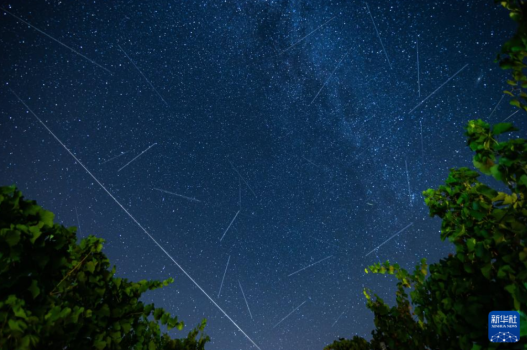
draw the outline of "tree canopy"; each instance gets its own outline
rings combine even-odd
[[[466,127],[467,144],[474,153],[473,164],[481,173],[502,183],[508,191],[500,192],[478,181],[481,174],[468,168],[452,169],[443,186],[423,192],[430,216],[442,218],[441,239],[454,243],[455,253],[429,266],[424,258],[412,274],[391,262],[379,263],[364,269],[368,272],[394,275],[397,279],[396,305],[391,307],[368,289],[364,290],[368,308],[374,312],[375,329],[369,342],[357,336],[350,340],[341,339],[327,346],[325,350],[408,349],[453,349],[472,350],[501,348],[502,344],[490,343],[487,337],[487,316],[490,311],[515,310],[520,313],[520,342],[506,345],[511,349],[525,349],[527,341],[527,141],[518,137],[500,141],[506,133],[517,131],[511,123],[502,123],[492,126],[481,120],[471,120]],[[511,70],[512,78],[507,82],[513,89],[504,92],[513,97],[511,104],[527,112],[527,94],[521,90],[527,87],[524,59],[527,55],[527,4],[523,1],[506,0],[499,3],[510,11],[510,17],[519,24],[514,37],[504,44],[497,60],[502,68]]]
[[[203,334],[205,320],[182,339],[172,339],[166,334],[161,334],[161,327],[183,329],[184,323],[162,309],[140,301],[142,294],[148,291],[163,287],[173,282],[172,278],[162,281],[143,281],[135,282],[115,276],[116,268],[111,268],[109,260],[102,251],[104,240],[93,236],[85,237],[78,244],[75,227],[67,228],[54,222],[54,214],[38,206],[35,201],[26,200],[14,186],[0,188],[0,349],[145,349],[203,350],[209,338]]]

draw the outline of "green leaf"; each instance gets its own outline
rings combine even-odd
[[[80,307],[76,306],[74,310],[71,314],[71,322],[73,323],[77,323],[78,321],[79,316],[85,311],[84,307]]]
[[[114,342],[117,341],[121,341],[119,340],[123,337],[122,336],[120,331],[113,331],[115,332],[110,332],[110,337]]]
[[[521,107],[521,105],[519,101],[515,99],[510,101],[510,105],[515,106],[519,108]]]
[[[37,239],[41,236],[42,232],[38,226],[31,226],[30,228],[29,226],[29,231],[32,235],[31,239],[30,240],[30,241],[33,245]]]
[[[506,286],[503,288],[507,291],[514,297],[516,289],[516,286],[513,284],[511,284]]]
[[[157,308],[156,310],[155,308],[154,314],[154,318],[156,321],[159,320],[164,313],[164,310],[161,308]]]
[[[20,232],[18,231],[12,230],[8,230],[6,234],[5,235],[5,240],[11,248],[12,247],[16,245],[17,245],[20,240]]]
[[[514,12],[512,12],[509,14],[511,19],[518,22],[520,21],[522,17],[520,13]]]
[[[516,131],[517,129],[510,123],[500,123],[495,125],[494,125],[492,133],[494,135],[499,135],[506,132]]]
[[[515,275],[515,272],[510,265],[504,265],[499,268],[497,276],[501,279],[505,279],[508,278],[509,274]]]
[[[8,319],[8,324],[9,328],[13,331],[22,332],[27,328],[26,323],[21,320]]]
[[[493,199],[497,195],[497,191],[487,186],[481,186],[478,188],[478,192],[485,196],[485,197],[489,199]]]
[[[490,174],[490,170],[494,163],[492,160],[488,159],[484,162],[479,162],[474,156],[473,161],[473,165],[484,174]]]
[[[121,326],[123,330],[124,333],[128,333],[129,332],[131,328],[131,324],[129,322],[125,322],[121,324]]]
[[[490,167],[490,172],[495,179],[500,181],[503,180],[503,175],[501,171],[499,169],[499,165],[497,164]]]
[[[466,242],[468,249],[468,250],[472,252],[473,251],[476,244],[476,239],[472,238],[470,240],[469,238]]]
[[[32,280],[30,287],[28,289],[30,292],[34,300],[40,293],[40,289],[39,289],[37,280]]]
[[[39,339],[36,335],[32,334],[26,334],[22,339],[22,343],[26,345],[28,349],[30,349],[37,348],[37,345],[39,341]]]
[[[15,306],[17,307],[13,307],[13,311],[15,316],[19,318],[23,318],[23,319],[27,320],[28,317],[27,316],[24,309],[19,305]]]
[[[481,270],[482,274],[488,279],[490,280],[491,278],[492,265],[490,264],[488,264],[481,268]]]
[[[60,312],[60,313],[59,317],[61,318],[65,318],[69,316],[70,315],[72,310],[70,309],[72,308],[66,307]]]
[[[101,350],[103,350],[106,346],[107,343],[106,342],[101,340],[96,340],[98,341],[94,341],[93,345],[96,349]]]
[[[54,214],[51,211],[43,210],[40,213],[40,218],[42,222],[46,225],[50,227],[54,226],[53,225]]]
[[[96,263],[92,262],[94,261],[90,261],[84,266],[86,266],[86,270],[93,274],[95,270]]]

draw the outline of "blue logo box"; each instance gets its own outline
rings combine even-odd
[[[518,312],[514,311],[493,311],[489,313],[488,320],[488,337],[491,342],[496,343],[511,343],[518,342],[520,338],[520,316]]]

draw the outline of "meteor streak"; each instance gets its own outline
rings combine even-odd
[[[343,311],[333,324],[332,327],[338,322],[343,315],[344,315],[345,311]]]
[[[90,176],[110,197],[130,218],[156,245],[191,281],[210,301],[257,349],[262,350],[236,323],[209,295],[192,277],[165,249],[137,220],[113,195],[88,169],[72,152],[48,127],[29,107],[15,92],[11,90],[14,95],[53,137],[75,160]]]
[[[309,104],[310,105],[314,102],[319,95],[320,93],[327,84],[341,63],[348,54],[351,49],[351,47],[342,57],[331,73],[322,86],[313,99]]]
[[[138,155],[122,167],[117,171],[119,172],[130,164],[151,148],[157,144],[158,143],[155,143],[153,144],[143,151]]]
[[[165,104],[168,108],[169,107],[168,103],[167,103],[158,91],[143,73],[133,61],[122,47],[118,44],[117,45],[120,49],[125,55],[132,64],[143,77],[146,81]]]
[[[3,8],[4,7],[0,7],[0,9],[16,19],[21,22],[29,26],[52,40],[65,47],[74,53],[78,55],[87,60],[93,64],[103,69],[108,72],[108,73],[113,74],[111,71],[89,58],[72,48],[63,43],[57,39],[48,34],[19,17]]]
[[[257,197],[255,193],[248,183],[243,177],[233,164],[233,163],[229,161],[230,164],[233,169],[244,182],[255,197]]]
[[[409,114],[413,112],[416,109],[429,98],[432,96],[446,84],[463,70],[469,65],[467,64],[464,66],[453,75],[446,81],[442,84],[433,92],[429,95],[416,106],[409,112]]]
[[[100,165],[102,165],[118,158],[127,153],[129,152],[122,152],[122,153],[107,160],[99,164]]]
[[[519,112],[519,110],[515,112],[510,115],[505,119],[502,121],[504,122],[510,118],[514,115]]]
[[[221,292],[224,281],[226,274],[229,264],[230,260],[230,255],[229,255],[225,270],[222,280],[218,294],[218,299],[219,299]]]
[[[246,304],[250,315],[251,317],[252,320],[253,318],[253,317],[250,309],[245,295],[242,287],[240,281],[237,282],[239,282],[239,286],[241,291]]]
[[[172,195],[182,198],[192,201],[197,202],[201,202],[200,200],[190,197],[189,197],[175,193],[160,189],[156,188],[153,189],[157,191]]]
[[[422,155],[422,162],[424,162],[424,148],[423,133],[422,122],[420,119],[420,129],[421,143],[422,153],[421,151]]]
[[[421,97],[420,77],[419,57],[419,52],[418,39],[416,43],[417,51],[417,67],[418,85],[418,89],[419,97]]]
[[[328,23],[332,21],[335,17],[335,16],[333,17],[321,25],[319,26],[308,34],[303,37],[293,44],[287,48],[282,51],[278,54],[276,55],[278,56],[288,51],[295,46],[317,31]]]
[[[411,223],[404,228],[393,235],[381,244],[368,253],[365,257],[369,255],[373,252],[375,251],[383,245],[389,241],[394,237],[405,230],[409,227],[413,225],[413,223]]]
[[[289,277],[298,273],[308,268],[318,264],[325,260],[326,260],[332,257],[332,255],[327,257],[326,257],[318,261],[303,268],[294,272],[287,276]]]
[[[407,178],[408,186],[408,191],[410,203],[410,205],[412,205],[412,201],[410,185],[409,173],[408,170],[407,162],[405,159],[405,165]]]
[[[276,324],[275,325],[273,328],[273,329],[275,328],[286,319],[297,310],[304,304],[309,300],[305,300],[304,302],[297,307],[281,320]]]
[[[369,14],[373,24],[375,28],[376,33],[379,40],[383,49],[384,53],[390,67],[391,70],[392,68],[392,67],[386,51],[383,43],[378,30],[371,12],[367,3],[365,3]]]
[[[504,97],[505,97],[504,93],[501,98],[494,108],[489,116],[489,118],[493,115],[496,110],[501,103]]]
[[[307,158],[303,156],[302,157],[302,158],[316,167],[318,167],[320,166],[314,163],[314,162]]]
[[[229,225],[220,239],[220,243],[221,242],[225,235],[228,231],[232,225],[236,218],[240,212],[240,210],[238,210],[238,211],[233,218]]]

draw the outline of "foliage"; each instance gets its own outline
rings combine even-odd
[[[493,310],[520,310],[524,324],[527,320],[524,316],[527,308],[527,248],[525,240],[527,236],[527,142],[523,139],[514,139],[503,142],[497,141],[500,134],[516,130],[509,123],[496,124],[493,129],[485,122],[478,120],[469,122],[467,129],[468,145],[476,153],[472,160],[476,168],[506,185],[511,193],[499,192],[478,181],[479,174],[466,168],[451,171],[445,185],[436,190],[425,191],[425,200],[430,209],[430,216],[438,216],[443,219],[441,236],[443,240],[448,238],[456,246],[456,254],[430,269],[431,279],[425,283],[429,296],[423,299],[413,299],[420,307],[416,312],[421,319],[425,318],[440,336],[451,339],[450,344],[455,345],[457,335],[460,341],[457,348],[470,349],[473,341],[482,346],[488,344],[486,315]],[[525,337],[527,333],[524,328],[522,343],[527,344]]]
[[[487,313],[496,310],[517,310],[521,313],[523,326],[527,324],[527,244],[527,142],[523,139],[513,139],[502,142],[497,141],[500,134],[516,130],[510,123],[496,124],[493,129],[485,122],[479,120],[469,122],[467,128],[468,145],[475,153],[472,163],[482,172],[505,184],[510,193],[496,191],[478,180],[479,173],[465,168],[451,170],[445,184],[436,190],[430,189],[424,192],[425,200],[431,215],[442,218],[441,240],[447,239],[455,245],[456,253],[430,266],[430,277],[426,280],[427,266],[424,259],[412,274],[389,262],[369,266],[369,272],[394,274],[398,280],[396,306],[390,307],[376,294],[374,300],[366,290],[367,307],[374,311],[376,329],[373,333],[372,348],[378,349],[383,342],[388,349],[480,349],[484,347],[495,348],[487,339]],[[404,288],[413,289],[410,295],[415,308],[413,312]],[[527,344],[527,327],[521,329],[522,344]],[[327,349],[338,349],[334,346]]]
[[[66,228],[53,222],[54,214],[38,206],[35,201],[25,200],[19,190],[13,186],[0,188],[0,349],[137,349],[157,349],[202,350],[209,338],[203,335],[205,320],[184,339],[172,339],[166,334],[161,334],[160,325],[181,330],[184,324],[161,308],[155,308],[153,304],[145,304],[139,300],[144,292],[166,286],[174,280],[132,282],[126,279],[115,277],[115,266],[111,270],[109,260],[102,251],[104,240],[93,236],[84,239],[77,245],[76,228]]]
[[[510,104],[527,111],[527,94],[522,90],[527,88],[527,77],[524,73],[524,69],[527,67],[524,62],[524,58],[527,57],[527,5],[524,0],[494,0],[510,11],[510,16],[518,25],[517,31],[513,37],[502,46],[501,52],[497,57],[499,64],[502,69],[512,69],[512,78],[506,82],[512,87],[510,91],[503,92],[513,97]]]
[[[370,346],[368,342],[362,338],[358,336],[354,336],[351,340],[349,340],[342,338],[332,344],[325,347],[325,350],[369,350]]]
[[[375,264],[364,271],[369,272],[395,275],[397,279],[396,306],[390,307],[379,297],[365,290],[368,308],[374,312],[375,329],[370,343],[356,336],[351,340],[341,339],[326,347],[325,350],[380,349],[451,349],[474,350],[503,348],[503,344],[490,343],[487,337],[487,316],[490,311],[517,310],[520,314],[520,343],[506,344],[508,349],[527,349],[527,142],[523,139],[511,139],[502,143],[498,139],[502,134],[518,130],[508,123],[497,124],[493,127],[480,120],[469,121],[466,130],[468,145],[474,153],[473,165],[484,174],[504,184],[508,189],[508,193],[496,191],[478,180],[480,174],[467,168],[452,169],[445,183],[436,190],[430,189],[423,193],[432,217],[437,216],[442,219],[441,240],[447,239],[454,244],[457,252],[430,266],[428,279],[426,260],[422,259],[412,275],[394,263]],[[523,0],[505,0],[500,3],[511,11],[510,15],[519,25],[516,35],[504,45],[498,59],[502,69],[512,69],[512,80],[507,81],[514,89],[504,92],[516,98],[510,104],[527,111],[527,94],[521,90],[527,88],[527,76],[522,72],[526,65],[522,62],[527,55],[527,6]],[[410,302],[406,289],[410,289]]]
[[[393,274],[397,279],[396,306],[390,307],[376,294],[374,298],[365,290],[368,308],[374,312],[376,329],[370,344],[370,349],[381,349],[383,344],[389,349],[453,349],[474,350],[486,348],[493,349],[501,345],[490,343],[487,337],[487,316],[490,311],[507,310],[520,311],[522,328],[520,344],[508,344],[510,349],[523,348],[527,343],[527,214],[527,140],[515,139],[499,142],[498,137],[503,133],[517,130],[508,123],[496,124],[493,129],[485,122],[478,120],[469,122],[466,131],[469,146],[475,153],[472,163],[482,172],[505,184],[510,193],[496,191],[478,180],[480,174],[466,168],[452,169],[445,183],[436,190],[430,189],[424,192],[425,200],[431,215],[442,218],[441,240],[447,239],[455,245],[456,253],[429,267],[430,276],[426,278],[428,268],[424,259],[412,275],[395,264],[388,263],[371,265],[365,272]],[[363,339],[355,338],[345,347],[333,344],[325,349],[350,349],[363,343]],[[410,288],[411,304],[405,290]]]

